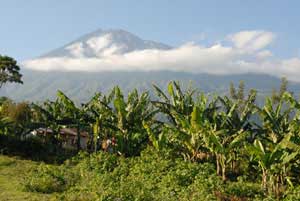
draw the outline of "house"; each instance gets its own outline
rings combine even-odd
[[[59,134],[60,138],[63,143],[64,144],[62,144],[64,148],[68,148],[72,149],[73,148],[77,148],[77,129],[75,128],[63,128],[61,129]],[[87,149],[88,139],[89,141],[89,135],[86,131],[82,131],[81,133],[80,131],[80,145],[81,149]]]
[[[68,149],[76,149],[77,147],[77,129],[75,128],[61,128],[59,131],[58,138],[62,144],[62,147]],[[40,137],[44,139],[50,138],[54,133],[52,129],[48,128],[39,128],[32,131],[23,137],[23,139],[27,139],[33,137]],[[84,131],[80,132],[80,143],[81,149],[87,149],[88,142],[89,138],[89,136],[88,132]]]

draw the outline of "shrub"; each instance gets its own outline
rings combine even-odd
[[[81,152],[77,158],[72,160],[73,162],[77,162],[78,163],[77,166],[82,169],[88,171],[92,171],[96,173],[101,174],[108,172],[110,172],[114,170],[114,168],[118,166],[119,157],[113,154],[105,153],[106,152],[101,152],[90,154],[84,153],[86,152]]]
[[[263,200],[263,192],[261,191],[260,184],[246,182],[240,179],[236,182],[228,182],[224,184],[216,174],[214,165],[210,163],[202,163],[188,162],[181,159],[174,159],[163,155],[149,148],[141,152],[141,156],[127,158],[121,157],[111,154],[102,152],[91,154],[81,152],[75,157],[69,160],[63,165],[56,167],[42,165],[30,175],[26,185],[28,190],[47,193],[54,192],[58,192],[57,197],[58,200],[80,201],[83,200],[120,200],[124,201],[129,200],[151,200],[155,201],[163,200],[170,201],[181,200],[186,201],[195,200],[215,200],[219,199],[240,200]]]
[[[287,201],[289,201],[300,200],[300,186],[298,186],[285,192],[285,196],[284,200]]]
[[[262,199],[264,196],[264,192],[263,192],[260,184],[256,183],[251,183],[244,181],[240,181],[236,182],[228,182],[225,187],[224,190],[224,194],[228,196],[229,197],[236,197],[242,199],[244,199],[243,198],[247,200],[250,199],[252,200],[256,198],[257,199]]]
[[[76,175],[74,174],[70,171],[66,170],[64,166],[54,166],[41,164],[38,168],[31,171],[24,181],[25,189],[31,191],[45,193],[61,192],[64,191],[75,184],[76,180]]]

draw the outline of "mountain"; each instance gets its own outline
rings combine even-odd
[[[152,49],[157,49],[164,50],[171,49],[171,47],[167,45],[160,43],[148,40],[144,40],[135,35],[123,30],[119,29],[115,29],[105,30],[100,29],[96,31],[85,35],[76,40],[75,40],[60,48],[54,50],[48,53],[41,56],[41,58],[62,57],[85,57],[92,58],[105,56],[107,54],[124,54],[130,52],[141,50]]]
[[[119,70],[111,71],[92,72],[84,71],[58,71],[60,70],[45,71],[22,69],[24,85],[8,84],[0,90],[0,96],[7,96],[17,101],[27,100],[28,101],[41,101],[55,98],[57,90],[61,90],[77,102],[87,101],[97,91],[106,92],[113,88],[113,86],[118,85],[126,92],[134,88],[141,90],[148,90],[152,88],[151,85],[154,83],[165,89],[168,82],[172,80],[179,80],[184,86],[188,86],[191,82],[193,86],[205,92],[210,92],[227,93],[231,81],[237,84],[241,80],[245,81],[247,89],[252,88],[257,89],[261,96],[271,93],[272,88],[278,88],[280,84],[280,79],[264,74],[255,74],[215,75],[200,73],[177,72],[165,70],[147,71],[123,71]],[[78,59],[83,58],[103,58],[109,55],[123,55],[137,51],[158,50],[172,50],[172,47],[161,43],[142,39],[135,35],[123,30],[100,30],[85,35],[67,44],[62,47],[49,52],[37,58],[40,59],[47,58],[74,58]],[[290,83],[290,90],[298,93],[300,88],[300,84],[296,83]]]
[[[103,72],[99,73],[67,72],[55,72],[29,71],[23,71],[24,77],[24,85],[10,84],[0,90],[2,96],[7,96],[18,101],[24,100],[31,101],[40,101],[48,99],[55,99],[57,90],[60,89],[77,102],[82,102],[86,101],[96,92],[100,91],[105,93],[112,89],[114,86],[119,85],[126,92],[127,92],[134,88],[141,90],[151,90],[153,82],[162,88],[166,89],[167,84],[172,80],[177,80],[181,82],[184,87],[186,87],[190,84],[195,87],[204,92],[214,92],[224,94],[228,92],[230,82],[237,84],[240,80],[244,80],[246,84],[246,89],[256,88],[261,96],[271,94],[272,88],[279,88],[280,83],[280,79],[267,75],[251,74],[233,75],[221,76],[205,74],[195,74],[179,72],[158,71],[148,72]],[[289,89],[295,92],[299,92],[300,85],[296,83],[290,83]]]

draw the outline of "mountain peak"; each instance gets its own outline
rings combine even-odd
[[[105,30],[99,29],[95,31],[87,34],[69,43],[62,47],[52,51],[42,56],[42,57],[70,57],[74,58],[89,57],[93,57],[102,58],[100,57],[116,54],[123,54],[131,52],[140,50],[155,49],[163,50],[170,49],[171,47],[162,43],[155,42],[150,40],[144,40],[137,36],[125,30],[121,29],[109,29]]]

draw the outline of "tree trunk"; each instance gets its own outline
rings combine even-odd
[[[275,183],[276,181],[275,186],[275,194],[276,198],[279,198],[280,194],[279,189],[279,176],[276,176]]]
[[[223,182],[226,181],[226,168],[225,164],[222,168],[222,178]]]
[[[237,163],[238,165],[237,161],[237,157],[238,159],[236,151],[234,151],[233,156],[232,165],[231,163],[232,167],[232,170],[233,174],[237,174],[238,170],[237,172]]]
[[[218,154],[216,154],[216,161],[217,171],[217,175],[220,176],[221,175],[220,172],[220,167]]]
[[[267,192],[267,171],[263,169],[262,170],[262,186],[264,191]]]

